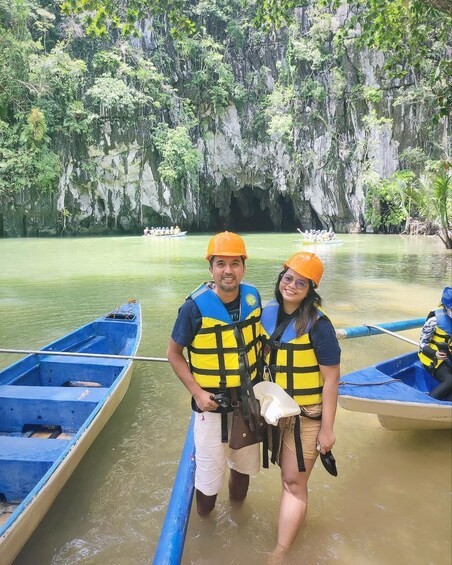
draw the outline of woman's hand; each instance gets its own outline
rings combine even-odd
[[[437,350],[435,354],[436,358],[443,361],[447,359],[447,355],[446,352],[439,350]]]
[[[317,439],[317,443],[320,447],[320,452],[324,454],[332,449],[336,441],[333,429],[337,403],[339,378],[340,374],[340,365],[334,365],[330,366],[318,365],[324,381],[322,399],[322,424]]]
[[[317,437],[317,444],[319,452],[324,454],[331,450],[334,445],[336,440],[333,429],[325,430],[321,428]]]

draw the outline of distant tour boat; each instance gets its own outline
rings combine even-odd
[[[187,231],[181,231],[181,232],[170,234],[154,234],[148,233],[150,234],[145,234],[145,237],[158,238],[177,238],[184,237],[187,235]]]

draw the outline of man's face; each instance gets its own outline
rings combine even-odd
[[[208,269],[218,289],[223,292],[230,293],[236,293],[245,274],[246,269],[241,256],[214,256],[211,267]]]

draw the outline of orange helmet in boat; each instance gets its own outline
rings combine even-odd
[[[297,252],[289,258],[284,265],[284,268],[291,268],[298,274],[312,280],[315,288],[319,286],[324,270],[323,262],[314,253],[306,252]]]

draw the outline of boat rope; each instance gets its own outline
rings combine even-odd
[[[393,378],[388,380],[379,382],[359,383],[343,381],[339,381],[339,385],[364,386],[376,386],[380,385],[389,384],[392,382],[404,382],[400,379]]]

